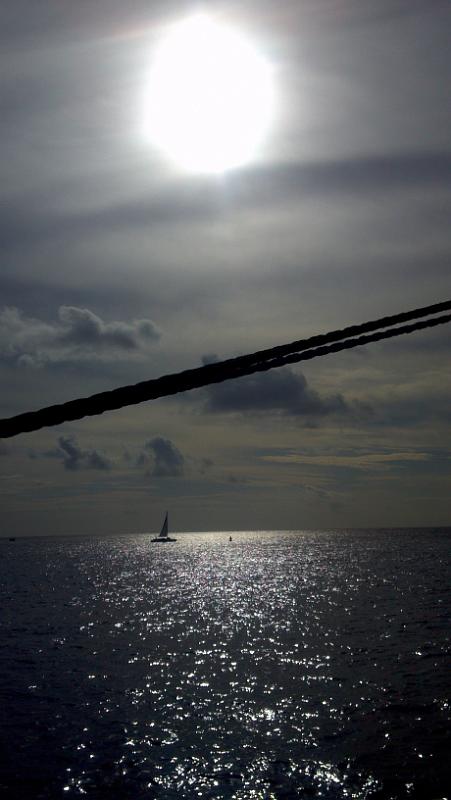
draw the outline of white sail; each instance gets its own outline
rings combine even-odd
[[[165,518],[159,535],[162,539],[168,537],[168,512],[166,512]]]

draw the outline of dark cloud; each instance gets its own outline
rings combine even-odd
[[[278,163],[245,169],[228,177],[226,194],[218,193],[217,188],[211,181],[198,179],[170,185],[156,195],[89,210],[64,214],[57,211],[50,213],[34,200],[20,206],[10,203],[0,214],[0,239],[3,248],[22,247],[57,237],[60,241],[113,230],[130,230],[186,223],[204,222],[248,209],[253,210],[309,199],[316,195],[386,196],[390,192],[449,188],[451,177],[451,154],[440,151],[324,160],[313,162]]]
[[[309,196],[313,193],[366,194],[385,193],[389,190],[400,189],[408,190],[416,186],[425,188],[429,185],[448,187],[451,174],[451,154],[444,152],[402,154],[325,160],[310,163],[276,164],[263,168],[244,171],[236,176],[231,191],[244,201],[250,199],[259,204]]]
[[[206,391],[207,398],[206,409],[211,412],[249,413],[268,412],[299,416],[322,416],[348,412],[348,406],[342,395],[338,394],[322,398],[319,393],[309,387],[303,373],[296,373],[288,368],[284,368],[264,373],[260,373],[209,387]]]
[[[80,448],[76,440],[72,437],[59,436],[58,441],[58,447],[53,450],[48,451],[43,455],[53,458],[61,459],[66,470],[73,471],[77,471],[81,469],[90,469],[107,471],[111,469],[111,462],[102,454],[96,450],[84,450]]]
[[[21,366],[42,367],[48,364],[100,360],[115,360],[125,354],[139,354],[160,338],[160,332],[150,319],[140,319],[129,322],[116,321],[107,323],[89,309],[72,306],[60,306],[58,313],[58,322],[50,323],[24,315],[18,308],[5,308],[0,313],[0,359]]]
[[[111,463],[104,455],[95,450],[90,451],[84,456],[87,468],[102,470],[107,470],[111,469]]]
[[[153,477],[167,478],[168,477],[178,477],[182,476],[184,472],[185,460],[181,452],[170,440],[160,436],[157,436],[145,443],[144,448],[138,456],[137,461],[137,466],[149,466],[148,474]]]
[[[204,366],[211,364],[216,363],[220,360],[219,359],[218,355],[214,353],[210,353],[203,355],[201,358],[201,362],[203,366]]]

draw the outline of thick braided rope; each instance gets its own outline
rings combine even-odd
[[[26,413],[7,419],[0,420],[0,438],[5,438],[74,420],[154,399],[190,390],[286,365],[296,363],[359,346],[451,322],[451,313],[383,331],[377,330],[405,321],[429,315],[438,311],[451,310],[451,300],[442,303],[357,325],[239,357],[124,387]]]

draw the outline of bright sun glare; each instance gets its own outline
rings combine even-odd
[[[273,93],[270,67],[256,50],[237,33],[212,21],[206,16],[198,15],[172,27],[157,50],[150,79],[150,107],[149,124],[151,140],[180,166],[191,171],[218,173],[243,164],[251,159],[265,135],[271,118]]]

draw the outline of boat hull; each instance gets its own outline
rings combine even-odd
[[[167,537],[159,537],[152,539],[151,542],[157,543],[176,542],[177,540],[173,538]]]

